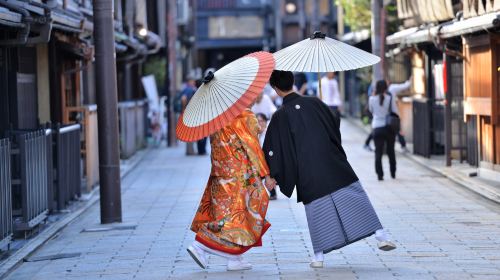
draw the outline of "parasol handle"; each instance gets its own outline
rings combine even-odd
[[[319,99],[322,100],[322,91],[321,80],[321,76],[319,72],[318,73],[319,89]]]
[[[316,31],[312,34],[314,35],[311,35],[310,39],[312,40],[313,39],[324,39],[326,38],[326,34],[321,32],[322,31]]]
[[[214,73],[211,71],[209,71],[202,81],[202,82],[206,84],[210,82],[214,77]]]

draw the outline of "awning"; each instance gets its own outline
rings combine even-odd
[[[364,41],[370,38],[371,34],[370,30],[368,29],[363,29],[363,30],[352,32],[347,33],[340,37],[339,39],[344,42],[351,44],[356,44],[360,42]]]
[[[14,5],[27,10],[32,13],[38,15],[44,15],[45,13],[45,11],[41,4],[42,3],[33,2],[35,3],[30,3],[30,1],[10,0],[7,2],[12,5]]]
[[[59,29],[65,31],[78,33],[82,32],[84,19],[79,15],[74,15],[69,13],[62,10],[56,9],[57,10],[53,10],[51,16],[53,20],[55,29]]]
[[[409,37],[413,35],[415,33],[419,31],[419,28],[415,27],[411,27],[413,28],[405,29],[403,30],[390,35],[386,37],[386,43],[389,45],[401,44],[405,40]]]
[[[500,26],[500,11],[458,21],[452,21],[444,23],[440,25],[421,28],[417,28],[415,27],[400,31],[389,36],[387,36],[386,41],[388,45],[394,45],[398,44],[403,45],[409,45],[427,42],[431,42],[439,37],[445,39],[473,33],[484,30],[487,30],[495,27]]]
[[[25,25],[22,21],[22,15],[18,13],[13,12],[5,8],[1,7],[0,8],[0,25],[3,25],[11,27],[23,28]]]
[[[500,26],[500,12],[493,13],[487,14],[475,17],[460,21],[454,22],[448,25],[443,25],[438,35],[442,38],[449,38],[462,35],[473,33],[480,31],[489,29]]]

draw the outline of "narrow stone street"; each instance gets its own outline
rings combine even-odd
[[[273,225],[263,239],[263,247],[250,250],[246,258],[255,265],[252,270],[241,272],[226,272],[225,261],[218,257],[209,257],[209,269],[202,271],[185,251],[194,236],[189,227],[210,170],[209,157],[185,157],[183,148],[150,150],[143,161],[122,181],[124,222],[121,228],[104,231],[99,223],[99,204],[95,205],[36,252],[31,258],[64,253],[76,253],[73,257],[54,260],[24,262],[7,279],[191,279],[423,279],[500,279],[500,205],[495,205],[455,185],[447,179],[429,171],[402,156],[398,157],[398,178],[378,182],[374,172],[373,155],[361,148],[365,134],[344,120],[342,128],[343,140],[350,161],[358,174],[376,209],[384,226],[390,231],[399,248],[390,252],[379,251],[372,237],[326,255],[325,269],[309,269],[312,250],[303,206],[279,194],[277,201],[271,201],[267,218]],[[383,167],[388,168],[386,158]]]

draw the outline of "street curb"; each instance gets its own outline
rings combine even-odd
[[[443,176],[462,187],[479,195],[493,202],[500,204],[500,192],[496,191],[494,187],[488,185],[480,182],[471,180],[466,176],[459,173],[453,171],[447,167],[438,168],[431,166],[427,164],[425,159],[410,153],[402,153],[397,151],[400,155],[404,156],[409,159],[423,167],[427,169],[437,173]],[[351,118],[347,118],[346,120],[368,134],[372,131],[358,121]]]
[[[24,259],[28,257],[56,235],[68,225],[96,203],[99,201],[99,184],[92,192],[90,197],[82,207],[75,211],[67,215],[67,216],[51,225],[31,240],[25,245],[8,258],[0,268],[0,280],[7,276],[18,266],[22,263]],[[136,154],[138,158],[126,169],[121,172],[120,177],[122,181],[144,158],[152,149],[147,149],[140,151]]]

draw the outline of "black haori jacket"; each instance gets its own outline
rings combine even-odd
[[[297,201],[306,204],[358,181],[358,178],[347,160],[346,154],[341,145],[340,121],[324,103],[315,97],[304,97],[292,92],[284,98],[282,107],[274,113],[267,131],[263,149],[271,172],[271,177],[275,178],[283,194],[290,197],[297,186]]]

